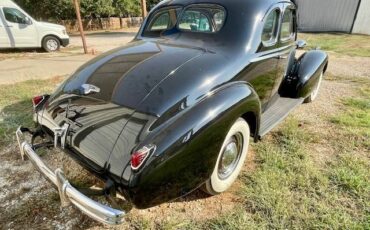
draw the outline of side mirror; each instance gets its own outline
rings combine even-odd
[[[25,18],[25,24],[30,25],[32,25],[32,20],[30,18],[26,17]]]
[[[297,41],[296,42],[296,48],[299,49],[303,49],[307,44],[305,40],[299,40]]]

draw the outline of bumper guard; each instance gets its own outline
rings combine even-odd
[[[22,159],[25,160],[25,154],[36,168],[50,181],[57,186],[59,192],[62,208],[70,204],[70,203],[74,204],[77,208],[90,217],[102,223],[114,225],[122,223],[124,219],[125,212],[120,210],[114,209],[110,207],[97,202],[91,199],[79,191],[71,185],[65,177],[62,169],[58,168],[53,172],[42,160],[27,141],[23,141],[24,137],[21,126],[16,132],[16,135],[19,146]]]

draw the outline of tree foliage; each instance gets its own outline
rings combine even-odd
[[[80,0],[81,13],[83,17],[97,17],[120,16],[124,17],[131,16],[141,16],[141,0]],[[75,12],[73,4],[73,0],[13,0],[18,4],[26,11],[32,16],[37,19],[52,20],[72,19],[75,18]],[[147,4],[148,10],[161,0],[147,0]]]
[[[75,13],[72,2],[72,0],[16,0],[14,1],[18,4],[26,11],[32,16],[37,19],[66,19],[74,17]]]
[[[115,9],[115,14],[118,16],[122,17],[135,16],[139,16],[141,13],[141,1],[139,0],[114,0],[113,3],[113,5]]]

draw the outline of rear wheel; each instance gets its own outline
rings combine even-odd
[[[225,191],[229,188],[236,179],[239,174],[241,170],[247,155],[248,151],[250,133],[250,129],[248,124],[243,118],[239,118],[232,126],[227,134],[220,151],[215,167],[211,176],[207,181],[203,187],[203,191],[211,195],[216,195]]]
[[[310,103],[314,101],[317,97],[320,89],[323,77],[323,72],[322,72],[319,78],[319,80],[317,84],[309,96],[305,99],[304,103]]]
[[[44,50],[48,52],[54,52],[59,50],[60,48],[60,43],[59,39],[53,36],[48,36],[43,39],[43,43],[42,45]]]

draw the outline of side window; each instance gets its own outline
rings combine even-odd
[[[226,14],[225,16],[225,11],[221,10],[215,10],[215,12],[213,16],[214,24],[215,22],[215,28],[216,26],[215,30],[218,31],[222,28],[225,20]]]
[[[294,34],[293,25],[294,27],[293,20],[293,10],[291,9],[286,9],[283,16],[281,28],[280,35],[280,37],[282,41],[289,40]]]
[[[165,9],[161,10],[153,15],[153,16],[150,20],[144,32],[144,35],[159,35],[161,32],[172,29],[176,25],[177,19],[178,14],[180,10],[180,8],[171,8],[169,9]]]
[[[4,7],[3,9],[4,15],[7,21],[14,23],[23,24],[27,24],[27,17],[22,12],[17,9],[13,8]]]
[[[197,32],[211,32],[211,24],[207,16],[199,11],[195,10],[186,10],[183,15],[179,24],[179,28],[183,30],[189,30]]]
[[[168,29],[170,20],[169,13],[167,12],[166,12],[159,14],[153,21],[153,22],[151,26],[149,29],[151,31],[164,30]]]
[[[280,13],[279,10],[273,10],[266,18],[265,23],[263,28],[262,37],[262,41],[266,46],[271,45],[275,43],[276,42],[276,38],[278,26],[279,16]]]

